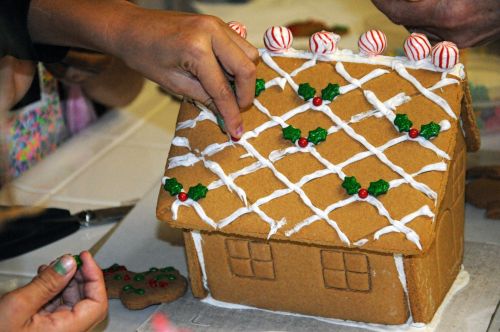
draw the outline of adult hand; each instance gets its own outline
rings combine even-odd
[[[140,72],[146,77],[160,84],[163,88],[199,101],[214,111],[220,112],[225,121],[227,132],[238,139],[244,131],[239,110],[247,107],[253,102],[255,85],[255,62],[258,57],[257,49],[244,40],[219,19],[211,16],[144,9],[122,0],[83,0],[79,1],[67,0],[31,0],[28,18],[28,27],[32,40],[40,43],[71,46],[95,50],[121,58],[131,68]],[[237,95],[234,95],[228,80],[234,80]]]
[[[0,57],[0,112],[6,112],[20,100],[28,90],[32,82],[36,69],[36,64],[31,61],[23,60],[19,60],[11,56]]]
[[[220,112],[224,119],[227,132],[238,139],[243,133],[243,125],[239,112],[252,104],[255,92],[255,62],[258,57],[258,50],[228,27],[226,23],[215,17],[211,16],[138,9],[138,13],[131,16],[128,21],[129,31],[121,34],[121,38],[118,44],[118,55],[132,68],[142,73],[168,90],[201,102],[214,112]],[[229,82],[234,80],[236,94],[234,94]]]
[[[83,252],[80,256],[83,264],[78,271],[73,256],[65,255],[49,266],[40,267],[38,275],[27,285],[4,295],[0,299],[0,331],[87,331],[106,317],[108,302],[102,272],[88,252]]]
[[[444,40],[451,41],[457,44],[459,48],[464,48],[474,46],[500,38],[500,1],[496,0],[372,0],[375,6],[380,10],[393,22],[405,26],[410,32],[421,32],[427,35],[431,41],[440,41]]]

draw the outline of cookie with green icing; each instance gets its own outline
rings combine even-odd
[[[173,267],[169,266],[161,268],[153,267],[147,271],[138,273],[130,271],[123,265],[114,264],[103,270],[103,273],[108,294],[108,298],[113,299],[119,298],[125,307],[134,310],[140,310],[154,304],[165,303],[171,302],[183,296],[187,288],[187,280]]]

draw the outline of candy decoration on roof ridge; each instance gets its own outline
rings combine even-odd
[[[405,53],[409,60],[414,61],[418,61],[424,59],[428,57],[430,53],[432,48],[430,43],[428,39],[424,34],[418,33],[413,33],[405,40],[403,48]]]
[[[431,59],[433,64],[437,67],[444,69],[449,69],[454,67],[459,61],[459,52],[458,47],[453,43],[448,41],[444,41],[437,44],[432,48],[431,55]]]
[[[282,53],[287,51],[291,47],[293,40],[293,36],[291,32],[288,28],[281,26],[272,26],[265,31],[264,38],[264,42],[265,46],[269,51],[278,53]]]
[[[381,55],[385,50],[387,46],[387,37],[382,31],[378,30],[368,30],[360,36],[358,41],[358,45],[360,53],[368,56],[372,56]]]
[[[337,48],[337,45],[340,40],[340,36],[332,32],[323,30],[315,33],[310,37],[309,43],[309,47],[311,51],[315,54],[331,54],[335,52]]]
[[[246,39],[247,35],[247,30],[245,25],[239,22],[235,21],[231,21],[227,23],[229,27],[237,33],[243,38]]]

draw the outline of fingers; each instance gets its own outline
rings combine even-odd
[[[432,25],[432,22],[435,18],[433,12],[435,8],[435,0],[419,1],[410,1],[388,0],[372,0],[375,6],[387,16],[395,24],[411,26],[425,26]]]
[[[251,105],[255,96],[255,82],[256,68],[253,62],[258,55],[257,49],[252,50],[244,45],[247,42],[238,36],[234,36],[232,40],[225,34],[212,39],[214,53],[221,64],[234,78],[236,89],[236,93],[238,100],[238,104],[241,108],[245,108]],[[247,52],[251,54],[251,59],[237,43],[248,49]],[[234,43],[234,38],[238,41]]]
[[[48,268],[40,268],[40,273],[27,285],[13,292],[16,300],[22,303],[23,310],[21,314],[30,317],[36,313],[45,305],[57,296],[67,285],[76,271],[76,263],[74,259],[71,255],[64,255]]]
[[[89,252],[86,251],[81,253],[80,257],[82,261],[82,265],[81,269],[84,285],[84,294],[85,298],[99,303],[104,302],[107,304],[107,296],[102,271],[93,258]]]

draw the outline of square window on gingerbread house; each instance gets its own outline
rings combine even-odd
[[[274,280],[275,278],[274,264],[272,254],[271,246],[265,242],[243,240],[239,239],[226,239],[226,249],[232,274],[238,277],[242,277],[259,279]]]
[[[370,270],[368,257],[364,254],[358,253],[351,253],[334,250],[321,250],[321,262],[323,270],[324,287],[351,291],[369,292],[371,288]]]

